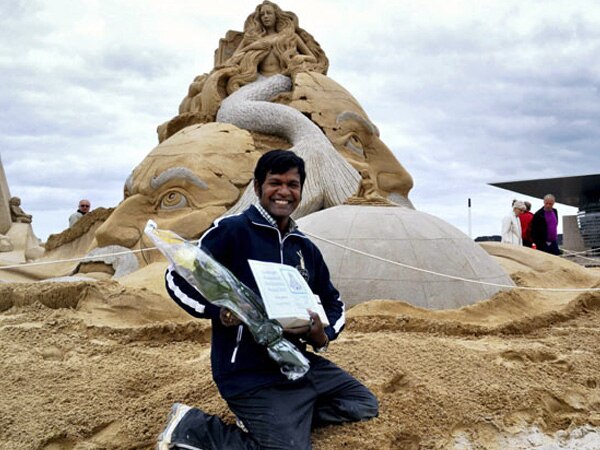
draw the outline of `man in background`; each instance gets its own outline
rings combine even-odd
[[[80,200],[78,206],[78,210],[69,217],[69,227],[71,227],[80,219],[86,214],[89,212],[91,204],[89,200],[85,199],[81,199],[83,200]]]
[[[560,253],[557,242],[558,213],[554,206],[555,198],[552,194],[548,194],[543,198],[544,206],[535,213],[531,222],[531,238],[536,245],[538,249],[551,254],[559,255]]]

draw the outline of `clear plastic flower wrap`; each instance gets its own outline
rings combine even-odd
[[[192,244],[171,231],[158,229],[154,221],[148,220],[144,232],[173,265],[176,272],[199,291],[206,300],[215,305],[229,309],[248,327],[257,343],[266,346],[270,357],[279,365],[282,373],[291,381],[303,376],[309,370],[309,362],[296,346],[283,337],[283,327],[276,321],[268,318],[262,299],[240,281],[225,267],[196,245]]]

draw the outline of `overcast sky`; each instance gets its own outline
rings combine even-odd
[[[416,180],[410,196],[417,209],[444,219],[468,234],[469,228],[467,198],[471,198],[472,236],[500,234],[500,224],[514,197],[531,200],[536,210],[542,202],[486,185],[491,182],[600,173],[600,4],[597,0],[539,1],[529,0],[416,1],[282,0],[278,5],[297,14],[303,27],[318,40],[330,60],[329,76],[352,92],[381,131],[381,137]],[[23,209],[34,216],[33,228],[40,239],[64,229],[80,198],[89,198],[93,206],[115,207],[122,199],[124,181],[133,169],[157,143],[156,126],[173,117],[193,78],[212,69],[214,51],[227,29],[242,30],[244,20],[259,2],[235,0],[220,2],[208,1],[120,0],[1,0],[0,5],[0,153],[12,195],[20,196]],[[577,209],[558,204],[560,214],[574,214]]]

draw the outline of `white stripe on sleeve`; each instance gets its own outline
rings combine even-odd
[[[205,311],[205,305],[194,299],[185,294],[175,283],[172,273],[172,269],[169,268],[166,278],[168,287],[174,294],[181,303],[192,308],[192,309],[202,315]]]
[[[342,306],[342,309],[341,314],[337,321],[332,325],[334,330],[336,333],[336,335],[339,334],[342,328],[345,324],[345,305],[341,300],[341,295],[338,299]]]

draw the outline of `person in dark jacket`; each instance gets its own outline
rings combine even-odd
[[[167,426],[159,437],[157,449],[302,449],[311,449],[310,430],[316,426],[369,419],[378,415],[378,402],[370,390],[342,369],[320,355],[342,330],[345,324],[344,306],[337,291],[331,283],[328,269],[318,248],[300,231],[290,216],[300,203],[305,176],[304,161],[291,151],[276,150],[266,153],[259,159],[254,174],[254,189],[259,201],[240,214],[218,219],[202,238],[199,245],[227,268],[241,281],[258,294],[258,289],[247,259],[287,264],[298,268],[314,293],[319,295],[330,325],[324,327],[318,314],[312,311],[310,325],[285,331],[285,337],[295,344],[310,362],[310,370],[300,380],[290,381],[281,372],[278,365],[269,357],[266,348],[256,343],[250,332],[231,311],[211,304],[170,267],[166,274],[167,290],[171,297],[191,315],[212,320],[212,337],[211,360],[213,378],[222,396],[237,419],[237,425],[228,425],[219,418],[205,413],[199,409],[176,403],[173,407]],[[309,344],[314,352],[307,350]]]
[[[556,255],[560,255],[560,251],[557,242],[558,213],[554,206],[555,202],[555,198],[552,194],[548,194],[543,198],[544,206],[535,213],[531,221],[530,228],[532,241],[536,244],[537,249]]]

